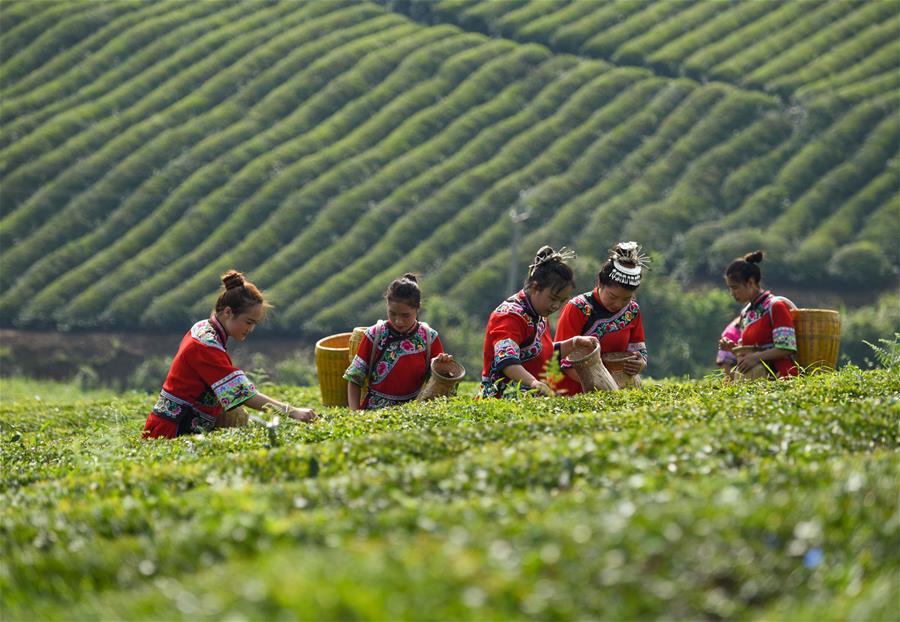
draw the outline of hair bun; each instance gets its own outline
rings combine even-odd
[[[228,290],[243,286],[245,281],[244,280],[243,274],[235,270],[230,270],[221,277],[226,290]]]
[[[406,279],[415,283],[418,283],[418,278],[416,274],[412,273],[405,273],[401,278]]]
[[[538,262],[541,260],[554,254],[554,250],[550,245],[545,245],[538,250],[535,256],[535,261]]]
[[[759,263],[764,259],[764,254],[762,250],[758,250],[753,252],[749,253],[744,256],[744,261],[751,263]]]

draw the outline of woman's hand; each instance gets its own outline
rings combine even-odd
[[[599,344],[598,339],[594,336],[578,336],[573,338],[573,349],[578,348],[588,348],[592,349]]]
[[[314,410],[307,408],[296,408],[286,404],[286,411],[285,413],[289,418],[305,422],[313,422],[318,416]]]
[[[730,339],[726,337],[720,338],[718,346],[720,350],[727,351],[732,351],[734,347],[736,347],[736,343]]]
[[[432,359],[438,363],[451,363],[454,361],[453,356],[447,353],[440,353]]]
[[[746,373],[761,363],[762,359],[759,352],[747,351],[749,352],[740,352],[736,353],[737,359],[736,370],[742,373]]]
[[[540,396],[552,397],[556,395],[552,388],[551,388],[545,383],[536,379],[531,385],[530,389]]]
[[[646,367],[646,362],[640,354],[635,351],[630,358],[623,361],[623,370],[629,375],[636,375],[642,372]]]
[[[560,353],[561,357],[567,357],[575,350],[579,348],[587,348],[592,350],[599,342],[597,338],[593,336],[574,336],[559,343]]]

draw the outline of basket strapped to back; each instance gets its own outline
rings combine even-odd
[[[814,368],[823,366],[836,369],[840,337],[839,330],[839,320],[835,320],[838,334],[826,336],[819,334],[814,329],[812,334],[807,334],[808,324],[800,319],[801,315],[808,316],[815,313],[821,314],[825,311],[812,309],[801,309],[788,298],[781,296],[773,296],[773,303],[778,300],[785,302],[791,311],[797,342],[797,350],[792,358],[803,368]],[[770,305],[768,311],[770,323],[774,324],[772,316],[772,305]]]

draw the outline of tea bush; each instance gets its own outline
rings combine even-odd
[[[5,615],[13,619],[110,618],[222,619],[228,617],[547,619],[682,617],[796,618],[805,611],[843,611],[874,620],[891,617],[900,573],[900,525],[897,521],[900,378],[897,370],[847,370],[778,382],[723,385],[715,378],[693,383],[653,383],[644,390],[564,398],[494,401],[459,397],[363,414],[328,408],[314,425],[283,422],[272,436],[260,425],[171,440],[142,441],[137,437],[154,397],[136,394],[36,400],[26,391],[4,398],[0,408],[0,528],[4,541],[0,597]],[[316,390],[273,386],[275,396],[308,406],[318,405]]]

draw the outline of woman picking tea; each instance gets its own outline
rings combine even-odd
[[[387,305],[387,321],[380,320],[374,325],[367,328],[357,353],[343,376],[348,382],[348,402],[351,410],[376,409],[407,403],[417,397],[430,372],[432,359],[439,363],[453,362],[452,356],[445,353],[437,332],[425,323],[418,321],[418,314],[421,304],[421,292],[416,275],[408,273],[402,277],[391,282],[385,294]],[[365,398],[361,399],[362,388],[367,382],[369,387]]]
[[[610,249],[607,259],[598,273],[597,286],[591,291],[580,294],[568,302],[562,310],[556,332],[556,340],[561,341],[577,335],[592,336],[599,340],[602,354],[617,352],[631,354],[623,363],[625,373],[633,376],[640,373],[647,366],[647,352],[640,308],[633,295],[640,285],[643,270],[650,259],[641,252],[641,248],[636,242],[622,242]],[[572,395],[583,392],[582,385],[569,360],[563,360],[561,366],[565,377],[556,385],[560,391]]]
[[[143,433],[144,438],[173,438],[177,436],[207,432],[222,426],[228,412],[245,405],[259,411],[268,406],[292,418],[304,421],[313,421],[317,414],[309,409],[299,409],[277,401],[259,392],[242,371],[234,366],[227,351],[228,338],[243,342],[264,317],[268,306],[261,292],[238,271],[230,271],[221,277],[224,287],[209,318],[198,322],[185,334],[172,363],[158,399],[147,419]]]
[[[769,290],[760,290],[761,272],[758,264],[764,259],[763,251],[756,251],[731,261],[725,272],[725,280],[733,298],[738,302],[745,305],[740,314],[740,338],[737,343],[727,338],[720,339],[719,350],[732,351],[736,354],[735,370],[746,376],[754,377],[769,374],[780,377],[795,376],[799,373],[794,358],[797,350],[796,335],[791,310],[795,305],[787,299],[774,296]]]
[[[550,339],[547,318],[565,304],[574,289],[574,274],[566,262],[575,256],[563,249],[559,253],[547,245],[537,252],[522,290],[499,305],[491,314],[487,324],[483,358],[482,397],[503,397],[508,387],[516,382],[522,391],[532,390],[541,395],[554,395],[545,376],[547,365],[553,355],[566,356],[577,347],[593,348],[597,343],[589,337],[576,337],[555,343]]]

